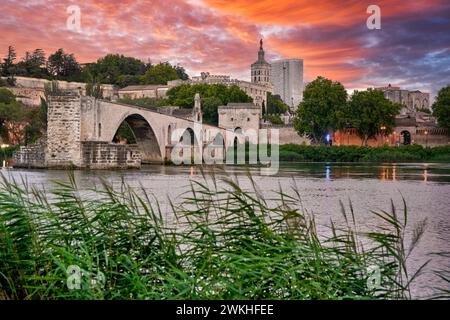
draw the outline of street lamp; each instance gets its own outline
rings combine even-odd
[[[425,132],[426,142],[426,147],[428,147],[428,132],[426,129],[425,131],[424,134]]]
[[[381,132],[383,141],[383,145],[384,145],[385,139],[385,134],[386,126],[381,126]]]

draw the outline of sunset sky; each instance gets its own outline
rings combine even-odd
[[[396,0],[367,1],[283,0],[192,0],[130,1],[92,0],[86,1],[0,0],[0,56],[5,57],[8,45],[14,45],[21,59],[26,51],[43,48],[48,55],[61,48],[70,53],[74,53],[79,62],[91,62],[108,53],[118,53],[156,62],[167,61],[183,65],[191,76],[206,71],[249,80],[250,64],[256,60],[260,37],[264,39],[267,60],[282,58],[301,58],[305,60],[305,80],[309,81],[320,75],[342,82],[349,90],[390,84],[431,92],[434,96],[438,89],[450,83],[450,0],[416,0],[412,1]],[[81,10],[81,33],[67,30],[66,22],[69,15],[66,10],[69,5],[78,5]],[[365,12],[371,3],[381,7],[381,30],[369,30],[365,24],[369,14]]]

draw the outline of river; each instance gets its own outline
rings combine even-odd
[[[408,265],[413,271],[429,258],[433,258],[427,269],[450,268],[449,261],[429,256],[431,252],[450,252],[450,164],[429,164],[419,163],[397,164],[350,164],[303,163],[282,165],[277,175],[271,176],[261,176],[257,168],[249,169],[263,194],[270,194],[280,188],[287,191],[295,184],[301,195],[303,207],[315,216],[319,226],[327,225],[331,219],[338,221],[342,220],[339,199],[346,203],[351,200],[359,224],[365,228],[375,228],[379,222],[370,211],[375,210],[391,210],[391,198],[399,211],[403,208],[402,195],[407,202],[409,219],[408,237],[410,237],[412,227],[422,219],[427,218],[427,228],[422,240],[411,256]],[[129,186],[143,186],[149,193],[153,193],[161,202],[163,210],[168,206],[167,196],[177,201],[179,195],[188,190],[190,179],[201,179],[200,168],[192,167],[165,166],[153,165],[144,167],[140,170],[118,171],[75,171],[75,176],[80,189],[87,190],[103,178],[116,185],[120,185],[122,177]],[[17,180],[24,176],[28,183],[51,189],[52,181],[69,179],[66,172],[53,170],[29,170],[9,169],[2,171],[4,175]],[[435,291],[432,287],[442,285],[436,277],[427,272],[413,284],[413,297],[426,297]],[[246,177],[247,169],[242,167],[229,167],[225,168],[229,174],[235,175],[245,188],[251,184]]]

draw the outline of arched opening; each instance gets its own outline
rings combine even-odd
[[[162,162],[162,158],[158,141],[154,132],[149,123],[140,115],[134,114],[126,117],[120,125],[113,139],[113,142],[128,144],[137,144],[142,155],[142,162],[147,163]]]
[[[183,134],[180,138],[179,142],[180,142],[185,145],[192,145],[190,146],[198,145],[198,141],[196,136],[192,128],[187,128],[183,133]]]
[[[167,137],[167,144],[170,145],[172,144],[172,129],[171,125],[168,126]]]
[[[401,143],[404,145],[410,145],[411,143],[411,135],[409,131],[408,131],[405,130],[401,132]]]

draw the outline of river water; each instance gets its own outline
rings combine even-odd
[[[281,188],[287,191],[295,185],[300,193],[304,210],[314,215],[321,230],[327,230],[321,227],[329,224],[330,218],[338,222],[342,220],[339,200],[346,204],[351,201],[356,215],[356,219],[362,228],[374,228],[381,222],[370,212],[380,210],[391,211],[391,198],[400,212],[403,208],[402,195],[406,201],[408,208],[409,227],[407,231],[407,238],[411,236],[413,226],[423,219],[427,218],[427,227],[422,240],[412,254],[408,263],[409,269],[413,271],[430,258],[434,259],[429,263],[428,270],[440,268],[450,269],[449,261],[428,254],[435,252],[450,252],[450,164],[427,164],[419,163],[397,164],[346,164],[302,163],[282,166],[276,176],[261,176],[258,168],[249,169],[262,194],[272,195]],[[200,168],[184,166],[185,167],[152,165],[144,167],[140,170],[118,171],[75,171],[75,177],[80,189],[88,190],[102,178],[116,185],[120,185],[122,179],[131,186],[142,186],[159,200],[163,210],[168,212],[168,196],[176,202],[181,194],[188,190],[190,181],[202,179]],[[43,186],[48,190],[52,188],[53,180],[69,180],[65,171],[43,170],[22,170],[10,169],[1,171],[5,176],[16,179],[25,178],[29,184]],[[413,297],[426,297],[436,291],[433,287],[444,285],[429,271],[416,281],[413,287]],[[227,166],[226,170],[228,174],[235,175],[244,188],[249,188],[250,184],[246,176],[248,168]]]

